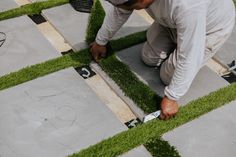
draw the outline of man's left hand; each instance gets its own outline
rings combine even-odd
[[[161,113],[160,118],[163,120],[167,120],[171,118],[177,114],[179,106],[178,108],[178,106],[177,102],[166,97],[166,96],[162,99],[161,106]]]

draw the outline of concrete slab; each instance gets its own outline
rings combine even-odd
[[[142,45],[144,44],[140,44],[124,50],[123,50],[117,53],[118,58],[123,62],[129,66],[133,72],[137,74],[137,76],[153,90],[159,95],[162,96],[164,95],[164,91],[163,93],[165,87],[162,83],[160,79],[159,73],[159,69],[146,66],[142,61],[141,59],[141,55]],[[205,66],[200,71],[197,76],[194,80],[190,88],[190,89],[186,94],[180,101],[179,99],[179,104],[184,105],[193,100],[208,94],[211,92],[228,85],[227,81],[226,81],[219,76],[215,73]]]
[[[80,150],[127,129],[125,125],[121,123],[105,105],[97,97],[95,93],[91,90],[80,76],[75,72],[73,68],[69,68],[43,77],[0,92],[0,131],[0,155],[10,157],[42,157],[64,157]]]
[[[71,45],[73,49],[78,51],[79,50],[86,47],[87,46],[85,42],[84,41],[86,36],[86,32],[89,14],[75,11],[71,5],[67,4],[65,5],[49,9],[43,11],[43,14],[48,21],[60,32],[67,42]],[[132,33],[137,32],[144,30],[148,28],[150,24],[146,21],[139,15],[138,15],[135,11],[127,22],[116,34],[113,39],[116,39],[127,35]],[[108,2],[102,1],[103,6],[105,10],[109,9],[110,5]],[[65,12],[68,14],[63,14],[61,13]]]
[[[114,39],[120,38],[133,33],[138,32],[145,30],[147,30],[148,27],[150,27],[150,23],[147,21],[141,16],[136,12],[135,13],[134,11],[128,20],[123,26],[115,35],[113,38]],[[104,0],[101,0],[102,5],[105,11],[106,12],[108,12],[110,8],[111,10],[112,5],[108,2]]]
[[[200,157],[198,156],[205,157],[235,157],[236,151],[236,122],[235,118],[236,110],[236,101],[235,101],[225,106],[211,112],[203,116],[184,125],[179,127],[174,130],[163,135],[164,140],[170,141],[170,144],[176,147],[182,157]]]
[[[85,41],[87,25],[88,21],[89,15],[88,13],[83,13],[75,11],[73,7],[69,4],[68,4],[56,7],[45,10],[42,11],[43,16],[52,24],[59,33],[63,36],[66,41],[73,49],[73,50],[77,51],[81,49],[86,47],[87,45]]]
[[[136,148],[121,156],[119,157],[152,157],[152,156],[146,149],[143,145],[141,146],[140,146]]]
[[[6,11],[14,8],[18,7],[17,3],[13,0],[1,0],[0,3],[0,12]]]
[[[236,60],[236,53],[235,51],[236,47],[235,43],[236,39],[236,24],[235,26],[231,36],[226,42],[223,46],[217,53],[214,57],[216,60],[225,66],[228,67],[228,63],[229,64],[234,60]]]
[[[0,48],[0,76],[7,74],[11,72],[16,71],[24,67],[42,62],[60,56],[60,53],[55,50],[52,46],[46,39],[39,31],[34,23],[26,15],[21,17],[15,18],[3,21],[0,22],[0,27],[2,32],[6,33],[6,40]],[[0,34],[0,37],[3,38],[3,34]]]

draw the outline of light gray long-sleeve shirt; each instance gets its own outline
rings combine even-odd
[[[177,100],[185,94],[189,88],[194,78],[201,67],[204,59],[204,55],[206,44],[206,36],[215,32],[223,30],[226,32],[232,30],[227,30],[229,25],[233,25],[235,18],[235,9],[232,0],[155,0],[153,4],[148,8],[146,10],[153,19],[157,21],[162,25],[169,28],[173,28],[177,30],[177,63],[176,68],[171,81],[169,85],[165,89],[165,95],[169,97],[170,99]],[[121,27],[127,20],[132,13],[132,11],[128,11],[114,7],[112,7],[106,15],[104,22],[96,38],[96,42],[101,45],[106,45],[107,43]]]

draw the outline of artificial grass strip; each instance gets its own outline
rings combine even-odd
[[[0,13],[0,21],[24,15],[29,15],[40,14],[43,9],[47,9],[53,7],[61,5],[68,3],[69,3],[69,0],[49,0],[47,1],[40,2],[36,2],[29,4],[27,4],[17,8],[6,11]]]
[[[166,121],[154,120],[152,121],[129,130],[118,134],[111,138],[107,139],[79,152],[72,155],[69,157],[95,157],[93,156],[100,157],[115,157],[129,151],[138,146],[146,143],[150,141],[150,140],[154,140],[158,139],[165,133],[172,130],[177,127],[203,115],[236,99],[236,83],[235,83],[228,86],[217,91],[213,92],[207,96],[198,99],[189,103],[185,106],[180,108],[179,112],[176,117],[170,120]]]
[[[95,42],[96,35],[100,28],[103,23],[103,21],[105,16],[105,12],[102,6],[100,1],[98,0],[94,0],[94,3],[92,8],[91,13],[89,17],[89,21],[87,29],[86,38],[86,42],[89,44],[93,42],[94,40]]]
[[[176,149],[174,148],[176,147],[170,146],[170,144],[168,142],[160,139],[153,139],[155,140],[151,140],[146,143],[145,144],[146,149],[150,152],[153,157],[180,157],[180,156]]]
[[[128,66],[121,62],[116,58],[115,54],[114,54],[106,59],[103,59],[100,63],[100,65],[105,72],[114,80],[123,91],[125,94],[127,96],[133,100],[144,112],[149,113],[153,112],[159,109],[157,104],[160,104],[162,98],[160,97],[145,84],[139,80],[136,76],[130,69]]]
[[[86,50],[83,50],[78,53],[73,53],[54,59],[38,64],[27,67],[20,70],[16,72],[13,72],[4,76],[0,77],[0,90],[1,90],[20,84],[37,78],[66,68],[73,66],[81,66],[89,64],[91,60],[88,49],[84,49]]]
[[[90,49],[85,49],[75,53],[72,53],[53,59],[47,61],[42,63],[26,67],[20,70],[0,77],[0,90],[1,90],[29,81],[46,75],[66,68],[74,66],[74,67],[79,66],[88,65],[92,60],[89,50]],[[138,43],[138,42],[142,42],[147,38],[140,38],[132,40],[134,42],[127,42],[123,43],[124,48],[125,47],[129,47],[134,45]],[[126,37],[112,41],[111,42],[111,48],[113,44],[114,43],[119,43],[119,41],[124,41]],[[127,38],[128,39],[136,38],[139,33],[133,33],[135,34],[128,35]],[[117,48],[121,49],[122,47],[113,46]]]

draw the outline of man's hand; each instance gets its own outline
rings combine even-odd
[[[176,101],[168,99],[166,96],[162,99],[161,106],[161,113],[160,118],[163,120],[167,120],[173,117],[178,111],[178,105]]]
[[[107,50],[106,46],[104,46],[100,45],[95,42],[94,42],[90,44],[90,51],[94,59],[97,63],[99,62],[101,58],[106,57]]]

